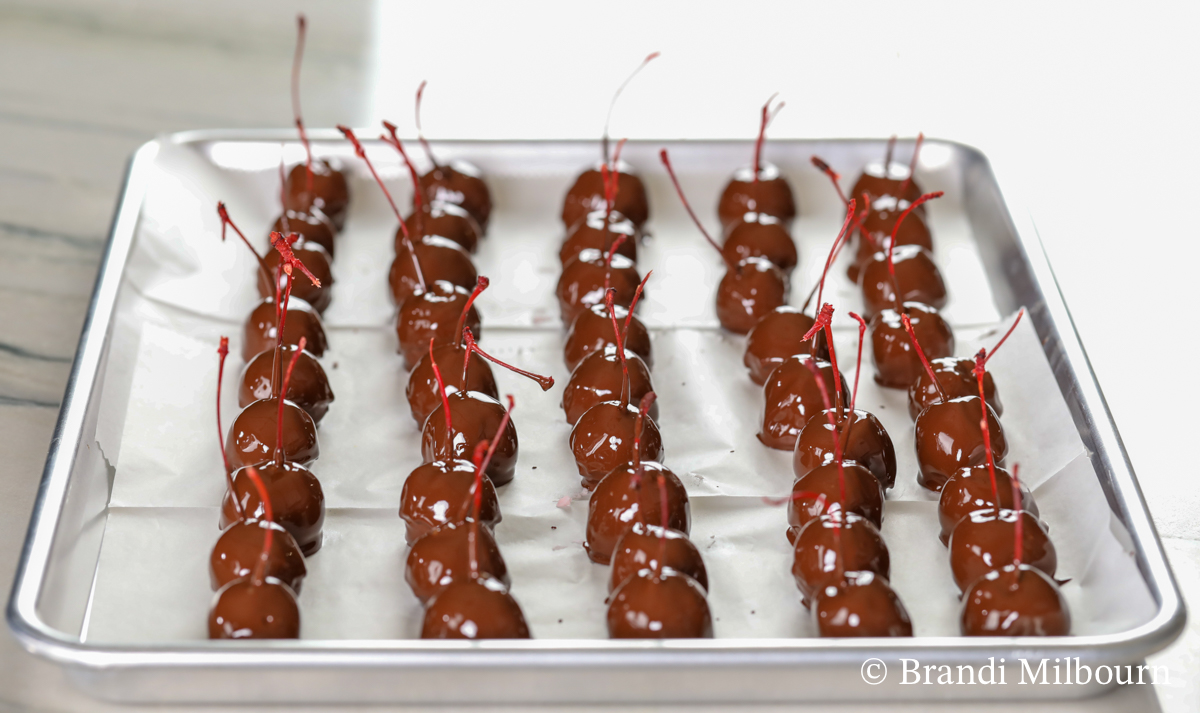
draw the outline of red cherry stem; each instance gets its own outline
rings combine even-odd
[[[281,390],[276,394],[279,404],[277,415],[277,436],[275,452],[275,460],[278,465],[283,465],[284,461],[283,434],[284,430],[283,419],[286,396],[294,369],[306,345],[306,339],[301,337],[289,362],[282,384]]]
[[[855,411],[858,386],[861,370],[864,339],[867,328],[865,320],[859,315],[853,312],[849,312],[849,316],[859,323],[859,335],[854,384],[850,407],[851,412]]]
[[[1021,308],[1013,323],[1001,339],[987,353],[983,360],[985,364],[1005,342],[1014,331],[1021,320],[1025,312],[1025,308]]]
[[[890,167],[894,149],[897,139],[897,135],[893,135],[888,139],[883,167],[884,169],[883,173],[884,178],[888,178],[890,174]]]
[[[306,36],[306,16],[301,12],[297,17],[297,40],[294,54],[291,78],[291,98],[295,124],[298,130],[300,138],[306,152],[306,190],[311,194],[313,181],[313,157],[310,143],[307,137],[301,114],[299,81]]]
[[[478,577],[478,530],[481,517],[483,482],[484,474],[511,419],[511,413],[515,406],[514,398],[510,395],[506,395],[508,406],[495,434],[490,441],[486,440],[480,442],[476,445],[473,455],[473,463],[475,467],[475,478],[472,489],[472,517],[468,526],[470,563],[471,577]]]
[[[268,525],[264,528],[263,546],[259,560],[252,573],[251,583],[260,587],[264,581],[268,562],[273,543],[273,526],[274,522],[273,511],[267,489],[255,467],[250,466],[245,469],[246,476],[250,478],[258,494],[263,507],[264,518]]]
[[[1014,463],[1010,477],[1014,509],[1016,513],[1014,551],[1014,564],[1019,577],[1023,556],[1023,534],[1022,497],[1020,487],[1020,480],[1018,475],[1019,465]]]
[[[367,156],[364,148],[351,129],[343,125],[337,125],[338,130],[352,143],[356,154],[367,166],[371,174],[383,192],[395,216],[399,222],[402,238],[402,243],[410,255],[421,291],[426,291],[426,284],[422,270],[403,218],[386,186],[378,174]]]
[[[937,378],[927,357],[920,345],[913,328],[909,316],[905,313],[901,311],[900,315],[903,325],[926,372],[940,396],[943,402],[948,400],[946,392],[940,382]]]
[[[278,396],[283,374],[283,362],[282,352],[284,341],[284,330],[286,326],[287,309],[294,284],[294,276],[290,271],[285,274],[285,286],[281,289],[279,285],[278,274],[276,274],[276,316],[277,336],[272,365],[272,394]]]
[[[759,175],[761,168],[761,157],[762,151],[765,141],[765,133],[768,126],[779,112],[786,105],[782,101],[773,109],[771,109],[771,103],[778,95],[777,93],[772,95],[762,107],[761,114],[760,128],[755,145],[753,169],[754,171],[753,183],[757,184],[759,181]]]
[[[299,235],[295,233],[289,233],[286,237],[278,232],[271,232],[270,237],[270,243],[282,256],[281,267],[289,276],[294,269],[299,269],[310,281],[313,286],[321,287],[320,281],[307,267],[304,263],[297,258],[290,246],[299,239]]]
[[[905,194],[915,175],[915,168],[917,164],[920,150],[924,141],[923,133],[919,133],[915,143],[908,174],[902,184],[899,194],[898,199],[902,198]]]
[[[839,431],[837,421],[834,416],[829,397],[828,390],[819,368],[816,364],[817,359],[814,357],[803,361],[805,365],[812,373],[821,393],[825,413],[828,421],[833,428],[834,438],[835,461],[838,466],[839,492],[843,510],[847,499],[845,485],[843,456]],[[841,377],[835,372],[835,382]]]
[[[422,80],[416,92],[415,105],[415,121],[418,134],[418,139],[424,150],[434,169],[438,169],[439,165],[433,153],[429,143],[424,136],[421,121],[421,109],[423,97],[423,93],[427,84],[427,80]]]
[[[943,196],[944,192],[938,191],[922,195],[906,208],[899,216],[892,230],[887,250],[887,264],[894,292],[893,299],[897,311],[901,311],[902,301],[898,280],[896,276],[893,257],[897,234],[902,223],[907,216],[919,206],[928,201]]]
[[[601,163],[601,174],[606,208],[605,219],[605,231],[609,231],[609,223],[614,206],[619,186],[619,160],[620,154],[627,140],[622,138],[618,143],[614,152],[611,167],[606,163]]]
[[[984,442],[986,458],[998,515],[1000,507],[1000,500],[998,492],[998,485],[996,480],[994,454],[992,448],[988,416],[988,407],[985,400],[984,387],[984,377],[985,373],[984,364],[986,357],[986,351],[981,349],[975,358],[975,366],[973,370],[977,382],[981,407],[981,431]]]
[[[464,391],[466,387],[466,364],[469,364],[469,360],[472,353],[476,353],[491,362],[534,381],[545,391],[549,390],[555,383],[553,377],[543,376],[521,369],[500,360],[484,352],[477,344],[470,329],[463,329],[463,335],[466,345],[466,357],[463,375]]]
[[[644,290],[644,288],[648,280],[653,273],[653,269],[646,275],[639,284],[630,303],[621,333],[623,339],[627,336],[628,330],[633,318],[635,307]]]
[[[728,268],[732,269],[734,265],[726,257],[721,247],[708,232],[695,214],[680,185],[670,162],[667,149],[661,149],[660,154],[660,159],[667,171],[678,195],[689,216],[707,241],[721,256]]]
[[[477,284],[468,298],[461,313],[456,326],[456,334],[462,335],[464,331],[468,315],[473,304],[482,292],[488,288],[490,284],[490,280],[484,276],[479,276],[477,280]],[[465,385],[466,366],[466,361],[464,364],[464,383]]]
[[[827,257],[820,279],[802,305],[801,312],[805,312],[814,294],[818,297],[817,304],[822,304],[823,290],[827,275],[841,248],[848,241],[851,222],[854,216],[857,204],[853,198],[847,204],[847,213],[842,227],[838,233]]]
[[[606,117],[601,139],[602,159],[604,163],[609,163],[609,128],[613,111],[618,99],[624,90],[634,77],[638,75],[646,65],[659,56],[661,53],[656,51],[649,54],[619,86],[611,98]],[[612,162],[615,168],[616,161],[614,157]]]
[[[813,155],[810,160],[815,167],[827,175],[832,183],[842,204],[846,204],[848,200],[840,186],[840,175],[833,170],[826,162],[817,156]]]
[[[235,232],[254,256],[258,262],[261,270],[266,278],[270,279],[272,273],[267,264],[264,257],[257,251],[243,233],[236,225],[229,216],[224,202],[218,202],[217,207],[217,211],[222,223],[221,230],[221,238],[224,243],[226,235],[226,227],[232,227]]]
[[[803,336],[803,340],[813,339],[818,333],[823,331],[827,339],[831,365],[834,373],[840,376],[840,371],[837,365],[836,352],[833,341],[831,323],[834,310],[831,304],[825,302],[820,310],[812,328]],[[837,409],[837,417],[839,422],[843,416],[844,402],[841,390],[840,378],[836,378],[834,382],[835,396],[835,402]],[[814,339],[814,355],[816,351],[816,343]]]
[[[605,267],[604,288],[606,292],[610,289],[611,277],[611,264],[618,249],[629,236],[620,233],[610,244],[605,257]]]
[[[233,494],[234,490],[231,468],[225,452],[223,436],[224,432],[221,417],[221,401],[224,367],[229,351],[228,345],[229,341],[228,337],[222,336],[218,347],[219,363],[218,378],[216,400],[216,417],[218,432],[218,442],[225,476],[226,484],[239,519],[244,519],[245,514],[241,504]]]
[[[424,199],[419,183],[419,176],[407,153],[397,135],[397,126],[385,120],[382,123],[388,133],[388,137],[381,134],[380,139],[392,146],[400,153],[410,174],[413,185],[414,214],[421,216]]]
[[[605,294],[605,303],[613,326],[616,343],[616,348],[622,367],[621,405],[623,410],[628,406],[631,395],[630,381],[627,361],[625,356],[624,341],[616,318],[614,301],[615,289],[609,288]]]
[[[434,373],[443,407],[448,435],[452,433],[452,423],[449,404],[444,381],[434,355],[434,344],[435,338],[431,337],[429,347],[430,363]],[[466,384],[464,379],[464,389]]]

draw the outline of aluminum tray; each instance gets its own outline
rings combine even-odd
[[[1003,313],[1025,305],[1114,514],[1127,527],[1140,571],[1157,607],[1151,620],[1116,634],[1034,639],[915,638],[910,640],[718,639],[705,641],[621,642],[598,640],[537,640],[518,642],[340,641],[208,642],[180,645],[129,646],[99,645],[81,640],[96,571],[114,474],[96,446],[98,411],[118,295],[156,158],[163,146],[248,141],[293,141],[287,132],[240,132],[177,133],[146,144],[133,154],[48,456],[7,612],[9,626],[27,650],[62,665],[78,687],[100,698],[133,702],[478,702],[501,703],[662,701],[725,702],[1020,697],[1060,698],[1093,695],[1107,686],[905,686],[895,672],[882,685],[866,685],[860,672],[865,660],[880,659],[896,672],[903,658],[919,660],[922,665],[979,665],[1004,658],[1008,681],[1020,678],[1016,658],[1077,659],[1089,666],[1135,663],[1172,642],[1185,624],[1185,610],[1132,469],[1029,217],[1001,189],[986,158],[977,150],[951,142],[931,141],[953,167],[966,217],[977,240],[996,306]],[[861,156],[882,154],[882,140],[774,141],[797,157],[818,153],[835,165],[862,165]],[[503,147],[514,155],[553,151],[579,157],[583,142],[443,143],[443,150],[476,157]],[[647,173],[652,150],[665,145],[678,155],[745,153],[746,142],[633,142],[628,150],[643,157]],[[313,136],[320,143],[340,138],[327,130]]]

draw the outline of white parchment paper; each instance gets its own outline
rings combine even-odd
[[[207,568],[224,487],[214,419],[218,337],[232,336],[223,408],[226,427],[235,416],[242,320],[256,302],[253,259],[237,241],[220,242],[215,206],[219,198],[260,248],[276,211],[278,145],[243,143],[163,150],[127,271],[107,378],[118,387],[104,389],[100,444],[115,469],[108,520],[84,637],[95,642],[162,642],[204,638],[210,598]],[[683,480],[691,496],[692,534],[709,567],[710,599],[717,637],[794,637],[814,634],[791,577],[785,511],[761,500],[791,490],[790,454],[767,449],[756,440],[763,399],[741,365],[744,340],[717,329],[711,301],[721,265],[693,229],[648,153],[640,159],[652,202],[651,236],[638,259],[641,270],[655,270],[641,316],[651,328],[666,462]],[[405,537],[397,511],[403,480],[420,461],[419,434],[403,396],[407,376],[396,353],[386,278],[395,223],[373,182],[352,162],[353,206],[337,249],[333,303],[324,319],[331,347],[322,360],[337,398],[320,428],[321,457],[313,466],[326,494],[325,546],[312,558],[300,598],[305,639],[411,638],[419,633],[421,608],[404,582]],[[555,377],[560,385],[546,394],[526,380],[497,368],[501,393],[514,393],[521,450],[516,479],[499,490],[503,519],[496,532],[532,633],[541,638],[603,638],[607,568],[590,563],[582,549],[587,507],[567,442],[569,430],[558,404],[567,377],[553,289],[557,278],[558,208],[580,160],[554,161],[534,152],[480,150],[497,205],[490,231],[475,260],[494,285],[480,298],[484,347],[501,358]],[[1025,322],[990,365],[1002,397],[1010,455],[1033,490],[1059,552],[1060,572],[1079,634],[1121,631],[1150,618],[1154,604],[1112,517],[1033,329]],[[875,386],[869,353],[865,353],[858,404],[879,416],[896,445],[899,476],[886,504],[883,533],[892,554],[892,581],[911,613],[918,636],[957,635],[957,595],[938,533],[935,496],[919,487],[905,393]],[[953,197],[953,176],[933,165],[922,174],[926,190],[947,189],[948,197],[930,206],[935,248],[952,297],[945,316],[955,325],[960,356],[992,344],[1009,322],[997,312],[965,217]],[[796,185],[804,216],[794,226],[802,261],[793,278],[793,303],[799,304],[815,280],[840,220],[830,186],[799,156],[777,157]],[[844,314],[862,304],[841,263],[831,274],[825,297],[840,310],[836,340],[843,372],[852,380],[858,334]],[[729,166],[705,163],[701,147],[675,158],[690,197],[709,216]],[[393,156],[376,147],[370,149],[402,205],[409,194]]]

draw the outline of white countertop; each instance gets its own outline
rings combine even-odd
[[[308,2],[220,0],[201,4],[147,0],[0,0],[0,427],[0,448],[8,465],[0,476],[0,585],[8,582],[15,565],[127,156],[159,132],[218,127],[277,127],[289,125],[288,80],[295,10],[310,14],[310,50],[304,66],[305,120],[310,126],[367,125],[386,115],[409,134],[412,90],[422,78],[430,80],[424,121],[431,136],[462,138],[586,138],[598,135],[612,87],[650,50],[664,55],[631,86],[614,118],[613,134],[640,137],[752,137],[760,104],[775,90],[789,103],[770,131],[774,137],[928,135],[976,145],[991,157],[1001,176],[1022,188],[1189,604],[1200,604],[1200,489],[1186,445],[1198,420],[1177,407],[1200,397],[1191,374],[1160,386],[1139,356],[1141,348],[1190,355],[1195,342],[1181,308],[1192,303],[1188,242],[1198,237],[1187,212],[1200,192],[1200,143],[1195,138],[1200,50],[1193,37],[1200,8],[1183,2],[1096,10],[1094,5],[1006,4],[991,10],[946,3],[837,5],[608,2],[578,10],[558,3],[495,4]],[[1019,708],[1046,711],[1192,710],[1200,695],[1200,626],[1192,622],[1181,640],[1150,663],[1170,666],[1171,686],[1133,687],[1090,701]],[[41,710],[113,710],[73,691],[56,668],[25,654],[7,634],[0,634],[0,707]]]

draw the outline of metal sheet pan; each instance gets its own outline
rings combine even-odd
[[[929,141],[949,163],[961,191],[961,206],[977,243],[997,310],[1003,314],[1025,305],[1110,506],[1128,532],[1139,569],[1158,608],[1147,622],[1122,632],[1061,638],[976,640],[954,637],[921,637],[910,640],[718,639],[707,641],[631,642],[549,639],[524,642],[428,642],[419,640],[231,642],[107,646],[83,640],[112,487],[113,469],[97,445],[100,394],[106,389],[128,388],[128,384],[106,383],[117,301],[156,158],[163,146],[272,141],[292,141],[281,132],[197,132],[164,137],[144,146],[133,156],[66,392],[8,608],[8,625],[28,650],[62,664],[79,687],[101,698],[140,702],[398,702],[807,701],[823,699],[894,700],[905,698],[1078,697],[1095,694],[1103,685],[906,687],[895,674],[879,686],[866,685],[860,672],[864,661],[875,657],[899,672],[901,659],[917,659],[924,665],[979,666],[994,658],[1012,682],[1020,677],[1017,657],[1074,659],[1091,666],[1133,663],[1169,644],[1184,626],[1185,610],[1127,457],[1061,297],[1031,221],[999,183],[984,155],[953,142]],[[447,142],[440,148],[468,156],[496,155],[501,160],[580,153],[583,142]],[[840,166],[882,153],[882,140],[774,142],[777,149],[798,157],[818,153]],[[665,145],[677,155],[728,157],[745,153],[745,142],[635,142],[626,155],[645,154]],[[318,141],[335,141],[333,131],[315,134]],[[546,199],[556,210],[558,195]]]

